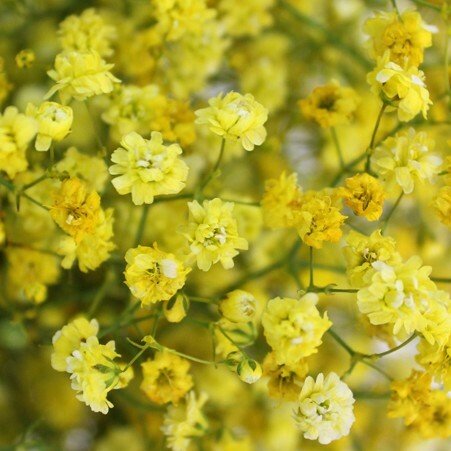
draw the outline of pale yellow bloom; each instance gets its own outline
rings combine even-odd
[[[447,226],[451,228],[451,186],[443,186],[439,191],[436,197],[433,202],[433,207],[440,221]]]
[[[32,67],[35,61],[36,57],[34,52],[30,49],[23,49],[16,55],[15,60],[17,67],[21,69],[25,68],[29,68]]]
[[[220,312],[227,320],[238,323],[252,321],[255,315],[256,309],[256,299],[252,294],[242,290],[235,290],[227,294],[225,298],[221,300],[218,306]]]

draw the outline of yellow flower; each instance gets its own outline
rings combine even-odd
[[[256,307],[256,302],[255,298],[252,294],[242,290],[235,290],[227,294],[225,298],[221,300],[218,306],[220,313],[229,321],[238,323],[241,322],[247,322],[252,321],[255,315]]]
[[[25,248],[17,247],[8,247],[6,253],[8,268],[7,276],[8,278],[7,288],[10,295],[18,300],[30,301],[38,304],[42,302],[47,298],[47,286],[57,283],[60,274],[58,260],[55,256],[41,252]]]
[[[158,195],[179,193],[185,187],[185,183],[188,173],[188,167],[178,156],[182,154],[182,150],[178,144],[164,145],[161,133],[152,131],[151,140],[146,140],[135,132],[131,132],[124,137],[121,142],[122,147],[115,150],[110,158],[115,164],[108,169],[112,175],[120,175],[111,181],[120,195],[132,193],[132,200],[135,205],[149,204],[154,201],[154,196]]]
[[[433,202],[433,207],[440,221],[447,226],[451,228],[451,186],[443,186],[439,191],[436,197]]]
[[[61,22],[57,33],[59,42],[64,51],[96,51],[101,57],[110,56],[113,52],[111,47],[111,43],[116,37],[116,29],[110,25],[107,25],[93,7],[85,10],[79,15],[70,15]]]
[[[389,51],[382,58],[378,59],[378,63],[375,69],[367,75],[367,80],[371,87],[372,92],[380,96],[383,101],[396,109],[399,120],[405,122],[412,120],[420,111],[425,119],[427,116],[427,112],[432,104],[424,80],[424,73],[416,68],[412,66],[406,69],[389,60]]]
[[[160,301],[166,301],[176,294],[176,292],[184,286],[186,280],[186,276],[191,269],[185,268],[183,264],[172,254],[159,250],[156,243],[151,247],[140,246],[128,250],[125,257],[127,264],[125,271],[125,277],[126,283],[133,295],[141,301],[143,306],[147,306]]]
[[[396,248],[396,243],[393,238],[382,236],[380,228],[370,234],[370,236],[366,236],[355,231],[351,230],[346,238],[347,245],[343,248],[347,269],[347,276],[351,286],[356,287],[361,287],[365,285],[366,273],[375,271],[372,265],[375,261],[380,261],[392,266],[401,263],[401,257]]]
[[[63,106],[54,102],[44,102],[38,107],[30,103],[29,103],[26,110],[27,115],[36,119],[38,126],[38,131],[35,146],[36,150],[41,151],[48,151],[51,145],[52,140],[58,142],[62,140],[70,133],[73,119],[73,112],[71,108],[67,106]]]
[[[115,65],[106,63],[96,51],[88,51],[84,52],[72,51],[67,51],[57,54],[55,61],[55,68],[47,72],[49,77],[57,83],[46,93],[46,98],[50,98],[58,91],[63,104],[67,104],[72,99],[82,101],[93,96],[112,92],[115,84],[121,81],[113,76],[110,70]]]
[[[443,295],[429,278],[432,268],[428,266],[423,266],[420,258],[416,256],[411,258],[406,262],[391,266],[381,261],[377,261],[371,264],[375,272],[367,272],[364,279],[367,285],[358,291],[357,296],[359,310],[369,318],[371,324],[376,325],[393,324],[393,334],[402,340],[415,331],[425,334],[430,341],[434,342],[433,325],[431,325],[427,314],[440,300]]]
[[[187,360],[173,354],[166,350],[156,353],[153,359],[145,361],[142,365],[143,375],[143,380],[140,387],[151,401],[161,405],[170,402],[176,405],[182,397],[193,387],[193,381],[191,375],[189,374],[190,364]]]
[[[433,176],[439,173],[442,160],[431,153],[435,144],[426,132],[416,132],[413,128],[400,132],[393,137],[386,138],[375,150],[372,156],[372,168],[383,180],[389,193],[394,193],[399,192],[399,186],[407,194],[413,191],[416,183],[425,181],[432,183]]]
[[[51,358],[51,365],[55,370],[63,372],[67,370],[67,359],[75,350],[79,348],[81,341],[85,340],[92,336],[96,336],[99,330],[99,326],[97,320],[93,319],[89,321],[83,317],[78,317],[70,322],[61,329],[55,333],[52,339],[53,351]]]
[[[246,0],[246,3],[239,0],[221,0],[218,6],[219,12],[223,17],[223,21],[229,35],[238,37],[247,36],[255,36],[273,23],[273,19],[270,10],[275,5],[275,0]]]
[[[404,11],[400,18],[395,11],[387,12],[376,12],[376,15],[365,22],[364,29],[366,33],[370,36],[369,44],[371,56],[375,59],[384,55],[387,50],[389,53],[389,59],[399,65],[405,67],[413,66],[418,67],[423,61],[423,57],[424,49],[432,45],[431,27],[425,24],[417,11]]]
[[[32,49],[23,49],[16,55],[15,60],[17,67],[21,69],[25,68],[29,68],[32,67],[35,61],[35,55]]]
[[[308,120],[314,121],[324,128],[333,127],[339,125],[348,124],[360,101],[359,97],[353,89],[348,87],[342,87],[337,81],[333,80],[332,82],[326,85],[315,88],[308,98],[299,101],[299,105],[302,113]]]
[[[101,192],[104,190],[106,182],[108,178],[108,169],[104,159],[99,156],[94,156],[79,152],[75,147],[69,147],[62,158],[55,164],[55,168],[62,173],[66,172],[70,177],[82,179],[86,184],[88,189],[94,191]]]
[[[202,411],[202,409],[208,398],[206,394],[202,393],[197,400],[195,393],[192,391],[186,395],[184,405],[170,405],[165,415],[162,430],[167,439],[167,447],[175,451],[183,451],[187,450],[191,443],[192,438],[203,436],[207,432],[208,423]]]
[[[264,330],[264,334],[269,345],[273,350],[278,365],[284,365],[295,366],[301,358],[306,357],[317,352],[317,348],[321,345],[323,335],[329,328],[332,324],[328,319],[326,312],[322,318],[316,306],[319,297],[313,293],[308,293],[299,299],[283,298],[278,297],[270,300],[267,305],[262,317],[262,323]]]
[[[236,370],[239,377],[242,381],[248,384],[252,384],[258,381],[261,377],[262,373],[262,369],[259,363],[253,359],[249,359],[245,358],[238,364]]]
[[[301,204],[302,192],[301,188],[297,184],[297,175],[294,173],[287,177],[285,173],[282,173],[279,179],[272,179],[265,182],[265,191],[262,200],[262,205],[265,224],[271,228],[282,228],[291,227],[293,223],[294,210],[298,208]]]
[[[303,359],[301,359],[291,366],[284,364],[278,364],[276,358],[275,353],[271,351],[265,358],[263,365],[263,374],[269,378],[268,385],[268,393],[270,397],[287,401],[297,401],[301,389],[302,383],[309,372],[307,362]]]
[[[341,227],[346,218],[334,204],[334,193],[309,191],[302,195],[300,206],[296,209],[293,224],[302,240],[309,246],[316,248],[322,248],[324,242],[335,242],[339,241],[342,235]]]
[[[173,323],[177,323],[183,320],[187,315],[189,309],[190,303],[189,299],[184,293],[180,293],[168,301],[165,301],[163,305],[163,312],[165,317],[167,321]]]
[[[225,269],[231,269],[234,265],[233,258],[239,253],[238,250],[245,250],[249,247],[246,240],[238,235],[237,227],[237,223],[233,216],[234,203],[230,202],[224,202],[218,198],[214,198],[216,199],[204,201],[201,206],[197,201],[188,202],[189,212],[189,224],[185,227],[183,235],[187,238],[191,255],[195,260],[199,269],[206,271],[210,270],[211,265],[220,262]]]
[[[113,360],[121,356],[115,352],[115,341],[110,341],[106,345],[100,344],[96,336],[90,336],[85,341],[81,341],[80,345],[67,359],[67,366],[66,371],[71,374],[71,386],[77,393],[77,398],[91,408],[92,412],[99,412],[106,414],[113,405],[107,398],[108,393],[114,389],[119,389],[125,387],[133,377],[133,371],[131,367],[127,368]]]
[[[318,374],[316,380],[309,376],[305,380],[298,398],[296,409],[294,413],[294,418],[296,426],[303,434],[304,438],[311,440],[317,440],[321,444],[326,445],[340,438],[349,434],[351,427],[355,420],[353,409],[354,400],[352,392],[346,384],[340,380],[337,374],[331,372],[325,378],[323,373]]]
[[[16,107],[10,106],[5,109],[3,115],[0,115],[0,171],[5,171],[9,178],[14,178],[16,174],[27,169],[28,163],[26,156],[26,150],[29,144],[34,137],[37,131],[37,124],[35,120],[19,113]]]
[[[378,220],[382,214],[385,195],[384,191],[379,181],[366,173],[358,174],[345,180],[345,186],[339,190],[339,195],[343,197],[345,201],[345,204],[349,206],[357,216],[362,216],[371,221]]]
[[[101,209],[100,204],[100,196],[94,191],[88,192],[86,184],[77,178],[71,178],[62,182],[61,187],[56,194],[50,213],[55,222],[67,233],[73,237],[78,243],[84,235],[92,233],[99,222],[99,217]]]
[[[198,110],[194,113],[197,115],[196,123],[201,124],[207,124],[212,132],[222,137],[227,140],[237,141],[241,141],[242,146],[249,151],[253,150],[255,145],[261,145],[266,138],[267,133],[264,125],[267,120],[268,114],[267,109],[257,102],[251,94],[243,95],[232,91],[224,96],[221,94],[216,97],[209,100],[210,107]]]

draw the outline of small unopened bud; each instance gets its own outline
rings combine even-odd
[[[163,309],[164,315],[167,320],[172,323],[177,323],[181,321],[186,316],[189,309],[189,300],[187,296],[183,294],[179,294],[174,297],[168,301],[164,303]]]
[[[248,384],[252,384],[258,381],[262,375],[262,369],[259,363],[252,359],[244,359],[238,364],[237,369],[237,373],[240,379]]]
[[[253,295],[243,290],[235,290],[227,294],[227,295],[224,299],[220,301],[219,306],[220,313],[228,320],[234,322],[247,322],[252,321],[255,315],[256,307],[256,301]]]

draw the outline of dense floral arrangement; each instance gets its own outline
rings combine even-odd
[[[451,308],[449,292],[451,206],[449,4],[442,0],[314,0],[3,0],[0,9],[0,446],[20,450],[235,450],[291,451],[327,447],[334,450],[446,450],[451,432]]]

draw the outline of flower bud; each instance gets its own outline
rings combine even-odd
[[[234,322],[247,322],[252,321],[255,315],[256,305],[256,301],[253,295],[243,290],[235,290],[227,294],[227,296],[219,304],[220,313],[228,320]]]
[[[163,307],[163,312],[165,317],[169,322],[173,323],[177,323],[181,321],[187,314],[189,307],[189,301],[188,297],[184,294],[179,294],[174,297],[168,301],[164,302]]]
[[[249,384],[253,384],[259,380],[262,374],[262,369],[259,363],[252,359],[244,359],[238,364],[237,369],[237,373],[240,379],[245,382]]]

